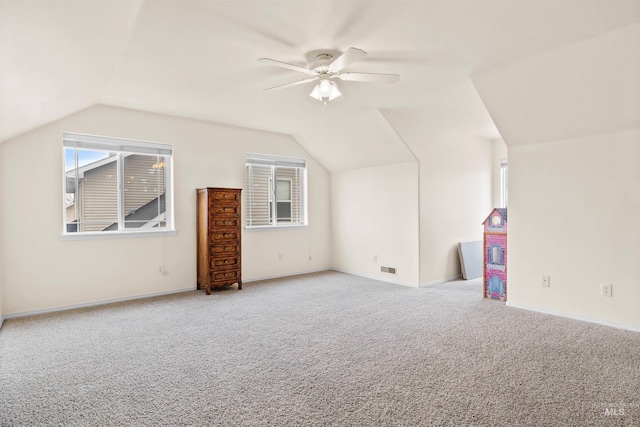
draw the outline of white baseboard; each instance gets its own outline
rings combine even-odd
[[[394,284],[416,288],[419,287],[417,283],[412,283],[399,280],[392,279],[393,274],[384,276],[380,275],[381,276],[368,275],[352,272],[351,271],[334,268],[330,269],[337,272],[338,272],[366,278]]]
[[[463,279],[462,278],[462,274],[457,274],[459,275],[449,277],[444,279],[427,282],[419,285],[420,288],[427,287],[440,284]],[[469,279],[472,280],[474,279]]]
[[[4,319],[10,319],[57,312],[82,308],[104,305],[113,303],[129,301],[179,293],[184,292],[193,291],[197,289],[195,285],[192,287],[179,289],[175,290],[152,293],[128,297],[117,298],[86,303],[63,306],[56,307],[45,309],[22,312],[6,315],[0,319],[0,327]],[[321,270],[317,270],[276,276],[266,277],[243,280],[243,283],[291,276],[326,271],[328,269],[323,269]]]
[[[93,302],[56,307],[45,309],[22,312],[5,315],[3,319],[10,319],[57,312],[82,308],[85,308],[104,305],[113,303],[129,301],[154,297],[196,290],[196,285],[192,287],[147,294],[104,300]]]
[[[317,270],[312,270],[300,272],[283,274],[281,275],[266,276],[258,278],[243,279],[243,283],[257,282],[258,281],[275,279],[295,276],[307,274],[317,273],[325,271],[329,271],[332,269],[321,269]]]
[[[640,327],[612,322],[605,321],[600,319],[575,315],[568,313],[545,309],[538,307],[521,304],[510,303],[507,299],[506,306],[531,311],[577,320],[625,330],[636,332],[640,332]]]

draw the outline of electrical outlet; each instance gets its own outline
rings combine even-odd
[[[541,286],[544,287],[550,287],[550,276],[546,275],[543,275],[541,279]]]
[[[607,297],[612,297],[612,284],[604,283],[602,283],[601,286],[601,295]]]
[[[377,263],[377,255],[374,254],[372,258],[372,262],[375,263]]]
[[[283,261],[283,254],[278,254],[278,259],[279,261]]]

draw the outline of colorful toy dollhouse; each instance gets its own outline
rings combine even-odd
[[[507,208],[495,208],[483,222],[484,228],[484,242],[483,297],[502,301],[506,301],[507,297]]]

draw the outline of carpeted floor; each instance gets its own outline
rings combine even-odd
[[[640,334],[506,307],[503,303],[481,299],[481,280],[453,282],[419,289],[405,287],[334,272],[327,272],[245,284],[242,291],[230,287],[207,296],[199,291],[6,321],[0,332],[0,426],[271,426],[581,426],[640,425]]]

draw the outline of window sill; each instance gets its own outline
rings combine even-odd
[[[292,229],[296,229],[307,228],[310,226],[307,224],[297,224],[293,225],[287,225],[265,226],[244,226],[245,231],[251,232],[256,231],[273,230]]]
[[[106,232],[95,232],[73,233],[65,233],[60,235],[60,240],[95,240],[119,238],[139,238],[152,237],[173,236],[177,234],[177,230],[163,230],[161,231],[142,231]]]

